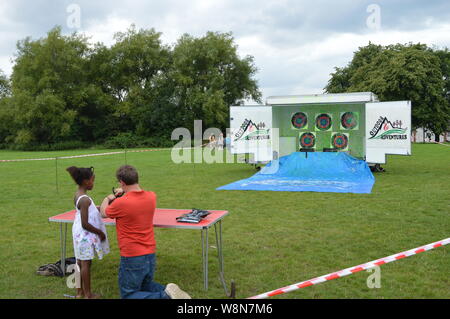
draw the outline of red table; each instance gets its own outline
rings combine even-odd
[[[224,279],[224,268],[222,244],[222,220],[228,213],[228,211],[218,210],[207,210],[212,213],[207,216],[198,224],[188,223],[181,223],[176,221],[176,217],[191,211],[190,209],[162,209],[156,208],[154,216],[154,227],[165,228],[194,229],[201,230],[202,248],[203,272],[205,290],[208,290],[208,229],[213,226],[215,230],[216,242],[218,252],[219,270],[219,277],[227,294],[227,291]],[[65,273],[66,243],[67,231],[67,223],[73,223],[75,216],[75,209],[49,218],[49,222],[56,222],[60,223],[61,265],[63,273]],[[108,218],[103,219],[105,225],[115,225],[115,220]],[[63,231],[63,225],[65,225],[64,232]]]

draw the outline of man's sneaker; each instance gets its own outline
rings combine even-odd
[[[179,286],[173,283],[168,283],[165,289],[165,291],[170,298],[173,299],[191,299],[191,297],[184,291],[179,288]]]

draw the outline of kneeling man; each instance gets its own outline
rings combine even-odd
[[[119,271],[119,286],[121,298],[126,299],[190,299],[189,295],[180,289],[176,284],[170,283],[166,287],[153,281],[156,262],[156,245],[154,237],[153,218],[156,206],[156,193],[142,190],[138,183],[138,171],[132,166],[126,165],[120,167],[115,174],[124,194],[117,198],[113,193],[103,200],[100,210],[104,218],[108,217],[116,220],[117,238],[121,257]]]

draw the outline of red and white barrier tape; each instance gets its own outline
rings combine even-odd
[[[125,151],[120,151],[116,152],[101,153],[89,154],[79,155],[67,156],[57,157],[59,159],[63,159],[80,158],[84,157],[101,156],[113,155],[117,154],[121,154],[125,153]],[[34,161],[43,161],[54,160],[57,158],[56,157],[52,157],[50,158],[46,158],[24,159],[2,160],[0,160],[0,162],[13,162]],[[127,151],[127,153],[138,153],[143,152],[158,151],[171,150],[170,148],[166,148],[164,149],[157,149],[137,150],[133,150]],[[179,148],[185,150],[189,149],[193,149],[195,147],[190,147],[192,148]],[[198,147],[202,147],[206,145],[205,143],[204,145]]]
[[[369,269],[417,254],[439,247],[450,244],[450,238],[446,239],[416,248],[386,257],[372,261],[367,263],[352,267],[308,280],[304,281],[268,292],[248,298],[249,299],[263,299],[301,289],[324,282],[356,273],[360,271]]]
[[[450,145],[439,142],[435,142],[433,143],[438,144],[449,147]]]
[[[124,151],[120,151],[118,152],[99,153],[89,154],[68,156],[65,156],[57,157],[59,159],[63,159],[80,158],[84,157],[101,156],[113,155],[118,154],[122,154],[126,152]],[[54,160],[57,158],[56,157],[52,157],[50,158],[44,158],[26,159],[22,159],[4,160],[0,160],[0,162],[13,162],[34,161],[43,161]],[[139,151],[140,152],[149,151],[153,151],[151,150],[142,150],[144,151]],[[128,151],[130,152],[139,152],[138,151]]]

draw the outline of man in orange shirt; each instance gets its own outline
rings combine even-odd
[[[169,283],[166,287],[153,281],[156,259],[156,243],[154,238],[153,219],[156,203],[156,193],[142,190],[138,183],[138,173],[134,167],[129,165],[124,165],[117,170],[116,177],[121,186],[124,196],[117,198],[112,194],[105,198],[100,208],[103,217],[115,218],[116,222],[117,236],[121,257],[119,271],[119,286],[121,298],[126,299],[190,299],[190,296],[175,284]]]

